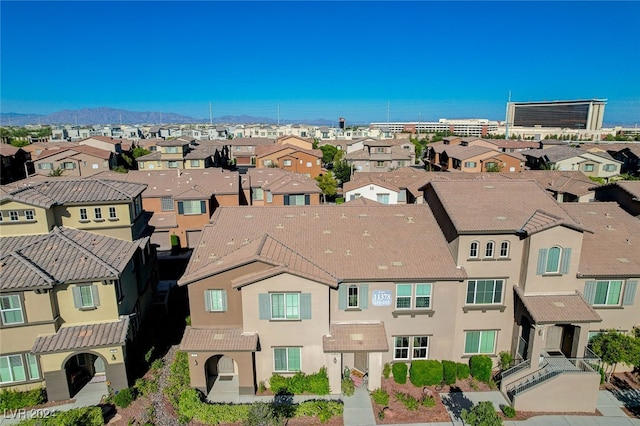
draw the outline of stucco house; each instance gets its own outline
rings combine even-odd
[[[244,194],[250,205],[259,206],[311,205],[316,205],[320,204],[320,199],[321,191],[316,181],[304,175],[275,168],[257,168],[255,169],[249,169],[243,180],[242,185]]]

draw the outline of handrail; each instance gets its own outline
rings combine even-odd
[[[526,360],[522,362],[502,372],[501,372],[500,376],[502,380],[507,377],[524,369],[530,367],[531,363],[531,361],[530,360]]]

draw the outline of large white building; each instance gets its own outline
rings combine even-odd
[[[464,136],[485,136],[490,133],[497,133],[499,122],[486,119],[457,119],[453,120],[445,119],[440,119],[436,122],[425,122],[421,121],[413,122],[375,122],[370,124],[370,128],[385,129],[392,133],[410,132],[413,133],[432,133],[449,132],[453,134]]]

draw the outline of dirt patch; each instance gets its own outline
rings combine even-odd
[[[606,382],[601,385],[599,389],[603,390],[617,391],[624,390],[640,390],[640,374],[636,374],[633,372],[626,372],[622,373],[617,373],[612,376],[610,382]]]
[[[409,382],[405,384],[398,384],[392,379],[382,379],[382,384],[381,388],[389,394],[389,403],[385,406],[378,405],[372,400],[372,404],[377,424],[395,424],[425,422],[450,422],[450,418],[446,409],[440,398],[436,387],[427,387],[423,388],[417,387]],[[396,392],[407,394],[421,401],[424,397],[431,396],[435,399],[435,406],[430,408],[420,405],[417,410],[408,410],[405,405],[396,398]],[[384,412],[383,418],[378,414]]]
[[[516,417],[508,418],[501,412],[498,413],[501,418],[505,421],[520,421],[528,419],[534,417],[547,415],[562,416],[569,416],[573,415],[578,416],[603,416],[597,409],[595,412],[538,412],[516,411]]]

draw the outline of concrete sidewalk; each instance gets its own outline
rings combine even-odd
[[[344,404],[343,422],[345,426],[367,426],[376,424],[373,409],[369,392],[365,387],[356,387],[353,396],[347,397],[345,396],[343,400]]]

